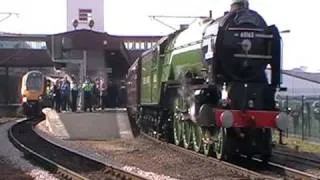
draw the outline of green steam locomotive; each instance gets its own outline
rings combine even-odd
[[[241,9],[236,11],[227,13],[219,19],[201,18],[187,28],[179,30],[159,40],[156,46],[142,54],[132,65],[129,69],[127,76],[128,115],[138,130],[189,149],[209,155],[213,155],[220,159],[226,160],[243,153],[249,157],[258,154],[267,162],[272,153],[271,136],[271,129],[285,130],[287,126],[288,116],[280,111],[275,100],[275,94],[284,89],[280,87],[281,83],[282,40],[279,31],[275,25],[268,26],[263,18],[257,12],[247,9]],[[270,72],[268,78],[266,71]]]

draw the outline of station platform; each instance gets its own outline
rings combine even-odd
[[[46,120],[39,124],[38,126],[45,126],[49,132],[53,134],[53,135],[62,139],[75,140],[105,140],[117,138],[133,138],[130,123],[125,109],[106,109],[102,111],[96,112],[83,112],[71,113],[73,112],[57,113],[54,109],[46,108],[42,110],[46,116]]]

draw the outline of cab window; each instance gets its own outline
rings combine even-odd
[[[42,75],[37,73],[33,73],[29,75],[27,79],[26,86],[27,90],[41,90],[43,84],[42,83]]]

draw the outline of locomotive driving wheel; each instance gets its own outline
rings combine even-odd
[[[174,118],[174,139],[175,145],[180,145],[182,142],[182,146],[188,149],[191,143],[191,121],[190,123],[187,119],[186,110],[187,104],[186,102],[180,94],[176,97],[175,102],[174,115],[173,120]]]
[[[210,129],[207,128],[203,128],[202,131],[202,143],[203,151],[204,155],[208,156],[212,155],[213,147],[211,141],[212,137],[212,133],[211,133]]]
[[[199,152],[201,151],[203,142],[202,141],[202,136],[203,136],[201,127],[196,124],[193,124],[192,127],[192,139],[193,149],[195,152]]]
[[[191,122],[187,121],[183,121],[182,124],[183,128],[182,129],[183,134],[182,132],[183,147],[187,149],[190,147],[191,142],[191,138],[192,126]]]
[[[181,125],[182,127],[179,117],[179,115],[175,112],[173,116],[173,132],[174,144],[176,145],[180,145],[180,144],[182,140],[182,129]]]
[[[215,153],[217,158],[221,160],[227,159],[226,158],[226,144],[227,138],[226,129],[221,127],[218,132],[217,137],[217,141],[215,143]]]
[[[233,158],[233,153],[235,150],[234,142],[232,138],[228,136],[227,129],[222,127],[220,127],[216,136],[216,141],[214,144],[215,148],[215,152],[217,159],[222,160],[231,160],[232,156]]]

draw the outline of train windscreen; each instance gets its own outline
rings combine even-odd
[[[27,81],[27,90],[33,90],[37,91],[41,90],[41,89],[43,85],[42,82],[43,84],[42,79],[42,74],[38,73],[32,73],[28,76]]]

